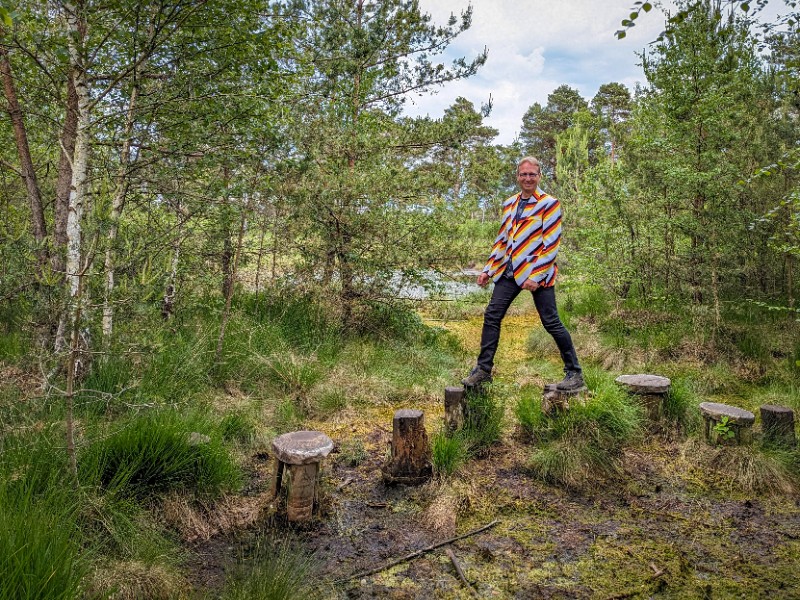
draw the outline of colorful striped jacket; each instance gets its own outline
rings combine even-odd
[[[561,208],[558,200],[537,189],[523,211],[520,219],[514,224],[514,219],[521,194],[510,197],[503,204],[502,222],[487,263],[483,270],[496,282],[503,275],[507,262],[511,258],[515,281],[521,286],[528,278],[544,287],[549,287],[554,285],[558,269],[555,261],[558,251],[561,235]]]

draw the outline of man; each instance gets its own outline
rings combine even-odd
[[[491,300],[485,311],[480,350],[476,366],[462,382],[465,386],[475,386],[492,380],[491,373],[499,340],[501,323],[510,305],[523,289],[532,293],[536,308],[544,328],[554,339],[564,362],[565,378],[557,384],[557,389],[564,391],[578,390],[584,386],[582,372],[570,335],[559,318],[556,303],[554,285],[558,269],[555,261],[561,237],[561,211],[559,201],[540,190],[541,166],[537,158],[525,157],[517,165],[517,180],[521,191],[504,202],[501,226],[487,263],[477,279],[477,284],[483,288],[491,279],[495,284]]]

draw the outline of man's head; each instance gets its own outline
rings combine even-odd
[[[517,180],[524,197],[529,197],[534,193],[538,186],[541,176],[541,166],[538,160],[531,156],[526,156],[519,161],[517,169]]]

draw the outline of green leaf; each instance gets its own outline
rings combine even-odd
[[[652,6],[649,2],[645,2],[642,6],[642,8],[645,12],[649,12],[652,8]]]
[[[618,30],[615,34],[618,39],[622,39],[626,37],[626,32],[623,30]]]
[[[13,22],[10,13],[4,8],[0,5],[0,18],[6,26],[11,27],[13,26]]]
[[[638,16],[638,12],[631,12],[629,16],[629,17],[631,20],[635,20]]]
[[[741,4],[741,6],[742,10],[747,11],[750,9],[749,3],[745,2]]]

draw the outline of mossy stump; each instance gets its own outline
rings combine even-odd
[[[542,402],[542,411],[545,415],[552,416],[568,411],[570,407],[570,402],[585,405],[588,388],[584,386],[576,390],[565,391],[557,389],[557,383],[544,384]]]
[[[464,387],[461,386],[445,387],[444,399],[445,419],[445,426],[447,431],[451,433],[460,429],[463,427],[466,413],[467,412],[466,395]]]
[[[670,389],[671,383],[670,379],[662,376],[649,374],[634,374],[632,375],[622,375],[616,378],[615,382],[633,396],[645,410],[650,420],[655,421],[659,420],[663,413],[663,407],[664,401]]]
[[[704,420],[704,435],[707,442],[713,446],[726,445],[748,445],[752,443],[752,426],[755,420],[755,415],[750,411],[720,403],[704,402],[698,405]]]
[[[770,405],[762,405],[760,408],[760,413],[764,438],[764,442],[771,445],[794,448],[796,444],[794,411],[790,408],[782,406]]]
[[[333,441],[321,431],[297,431],[284,434],[274,439],[272,445],[274,456],[274,468],[271,491],[273,499],[279,497],[285,466],[288,465],[290,483],[286,508],[287,519],[291,522],[303,522],[311,519],[314,507],[317,503],[316,483],[320,472],[320,464],[333,448]]]
[[[431,451],[424,423],[424,414],[421,410],[405,409],[395,411],[393,422],[393,433],[391,445],[391,457],[389,461],[382,469],[383,479],[388,484],[400,484],[416,485],[426,482],[432,475]]]

